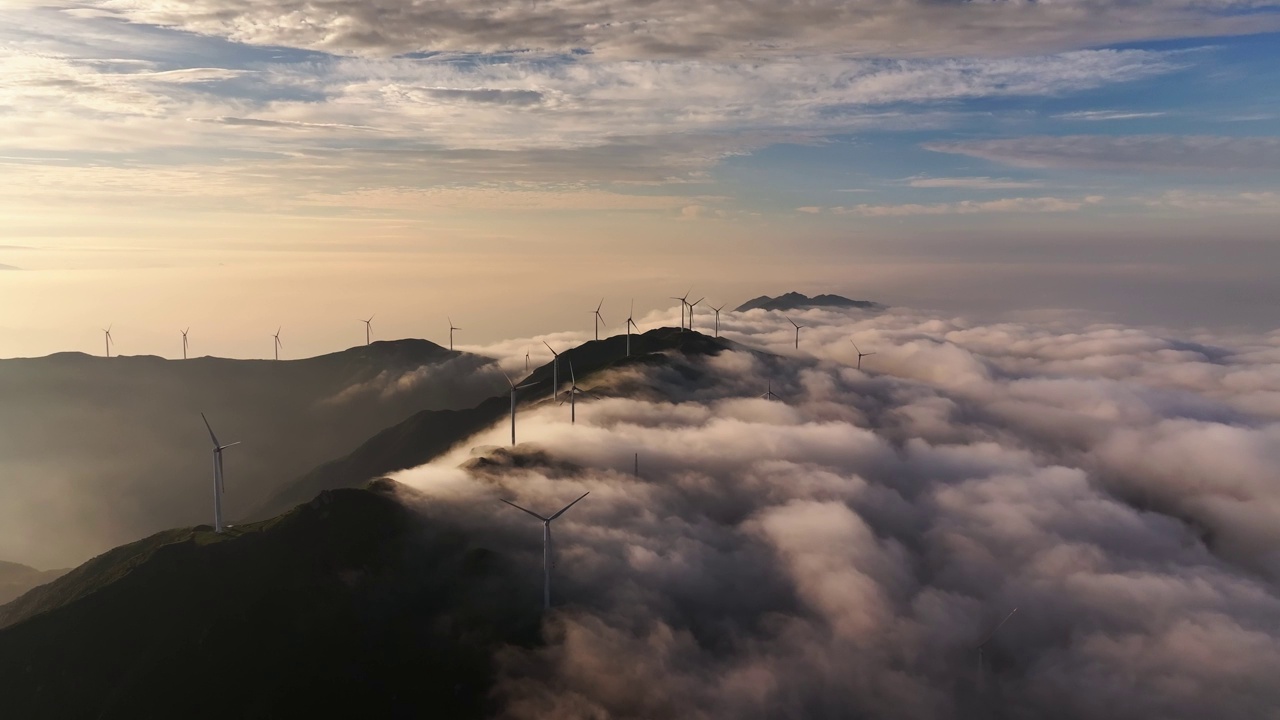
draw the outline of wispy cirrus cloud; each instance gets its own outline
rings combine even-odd
[[[1044,182],[1032,180],[1017,180],[1005,178],[977,177],[918,177],[909,179],[907,183],[912,188],[954,188],[984,190],[1014,189],[1042,187]]]
[[[1077,135],[1073,136],[1036,136],[993,140],[925,143],[923,147],[932,151],[969,156],[1016,167],[1043,168],[1060,167],[1143,172],[1166,171],[1272,171],[1280,167],[1280,137],[1181,136],[1173,135]]]
[[[992,213],[1056,213],[1078,211],[1087,206],[1099,204],[1105,199],[1101,196],[1087,196],[1082,198],[1036,197],[1018,197],[984,201],[965,200],[947,203],[923,204],[912,203],[896,204],[862,204],[851,206],[837,206],[825,208],[811,206],[797,209],[800,213],[828,213],[836,215],[853,215],[865,217],[892,217],[987,214]]]

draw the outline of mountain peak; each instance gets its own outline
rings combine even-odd
[[[776,297],[762,296],[753,299],[736,308],[735,312],[744,312],[755,309],[786,311],[812,307],[855,308],[873,310],[882,310],[885,306],[874,301],[862,300],[855,300],[832,294],[824,294],[811,297],[792,291]]]

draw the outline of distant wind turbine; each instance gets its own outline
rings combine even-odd
[[[631,357],[631,331],[634,327],[638,333],[638,326],[633,322],[634,310],[634,299],[632,299],[631,306],[631,311],[626,320],[626,356]]]
[[[1007,615],[980,641],[976,647],[978,664],[978,684],[980,690],[983,686],[984,672],[984,650],[999,629],[1017,612],[1018,608],[1016,607]]]
[[[510,409],[511,431],[511,440],[513,447],[516,443],[516,420],[517,398],[517,391],[531,386],[536,383],[528,383],[518,386],[504,373],[504,375],[510,387]]]
[[[759,396],[763,399],[770,400],[776,400],[780,399],[779,396],[774,393],[771,388],[771,381],[768,381],[768,387],[767,392]]]
[[[715,337],[719,339],[719,317],[720,313],[724,306],[724,303],[719,307],[712,307],[715,313]]]
[[[600,312],[603,302],[603,297],[598,306],[593,312],[593,318],[595,322],[595,340],[599,341],[599,327],[602,325],[606,325]]]
[[[188,337],[189,327],[181,332],[182,337],[183,355],[183,359],[186,360],[188,352]]]
[[[360,319],[359,321],[366,324],[366,344],[367,346],[371,344],[371,321],[376,314],[371,316],[367,319]]]
[[[682,304],[680,305],[681,311],[681,319],[680,326],[681,330],[684,330],[685,324],[685,317],[684,313],[688,295],[691,294],[691,288],[684,296],[680,297],[673,296],[669,299],[676,299]]]
[[[551,531],[550,526],[552,521],[564,514],[567,510],[587,496],[590,492],[587,492],[554,514],[549,517],[542,516],[505,499],[501,501],[532,516],[543,522],[544,530],[543,534],[544,544],[544,610],[549,610],[551,605],[551,570],[553,557]]]
[[[221,497],[225,491],[222,452],[227,448],[240,444],[239,441],[223,445],[219,443],[205,415],[200,413],[209,432],[213,445],[214,467],[214,499],[215,531],[219,533],[223,532]]]
[[[556,352],[544,339],[544,343],[553,354],[553,373],[552,396],[552,401],[555,402],[558,398],[558,362],[560,354]]]
[[[696,301],[688,304],[688,328],[691,332],[693,329],[692,323],[693,321],[693,317],[694,307],[702,303],[705,298],[705,296]]]
[[[526,373],[528,373],[530,369],[530,353],[526,349],[525,361]]]
[[[452,324],[451,318],[447,318],[449,322],[449,338],[450,344],[449,348],[452,352],[454,348],[454,332],[462,328],[457,327]]]
[[[794,321],[787,317],[788,321],[795,327],[795,348],[798,349],[799,334],[799,330],[806,326],[797,325]]]
[[[110,330],[112,326],[110,324],[107,329],[104,329],[105,342],[106,350],[106,357],[109,358],[111,357],[111,348],[113,341]]]
[[[571,376],[571,387],[568,392],[569,396],[568,402],[571,404],[571,424],[576,424],[576,396],[585,392],[576,385],[576,378],[574,374],[571,358],[569,361],[569,369]],[[561,401],[561,405],[566,401]]]
[[[861,370],[861,361],[863,357],[873,355],[877,353],[873,352],[863,353],[854,342],[850,340],[851,344],[855,347],[855,351],[857,352],[857,369]]]
[[[277,362],[279,359],[279,351],[282,347],[282,343],[280,339],[280,334],[282,326],[278,328],[277,333],[273,335],[274,341],[274,351],[275,353],[274,358]]]

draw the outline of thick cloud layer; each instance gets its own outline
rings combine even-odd
[[[1275,27],[1268,0],[1220,0],[1210,3],[1175,0],[1144,2],[1092,0],[1066,3],[972,3],[869,0],[714,2],[694,3],[660,0],[638,3],[615,0],[556,0],[534,3],[511,0],[479,4],[455,0],[276,0],[268,3],[249,0],[101,0],[86,4],[96,11],[116,12],[134,21],[170,26],[249,43],[371,54],[435,51],[488,52],[514,50],[570,51],[586,49],[609,56],[644,57],[762,56],[821,52],[946,55],[1000,51],[1038,51],[1190,34],[1207,35],[1259,32]],[[1263,10],[1247,15],[1235,11],[1245,9]]]
[[[800,350],[784,317],[761,311],[721,316],[726,336],[777,353],[776,357],[745,352],[599,376],[583,384],[603,398],[579,401],[577,425],[569,425],[568,408],[544,403],[521,411],[515,452],[470,449],[507,444],[504,424],[437,462],[398,477],[427,493],[436,517],[450,516],[496,546],[526,554],[531,608],[540,601],[538,522],[497,502],[504,497],[549,514],[588,489],[592,494],[555,522],[557,611],[548,616],[546,648],[504,654],[499,695],[507,718],[769,717],[842,718],[1273,718],[1280,696],[1272,678],[1280,653],[1279,487],[1274,482],[1280,434],[1280,335],[1171,337],[1157,331],[1094,323],[1070,314],[985,325],[903,311],[874,315],[813,310],[791,315],[802,326]],[[1016,606],[1017,612],[977,655],[978,643]],[[859,372],[851,339],[868,353]],[[507,364],[524,363],[514,341]],[[757,399],[770,386],[782,401]]]

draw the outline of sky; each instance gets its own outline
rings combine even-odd
[[[94,2],[7,0],[0,16],[0,357],[101,350],[103,329],[111,326],[117,353],[179,355],[181,329],[192,327],[193,353],[269,357],[278,326],[288,355],[313,355],[363,342],[362,319],[375,314],[374,336],[447,339],[448,317],[475,343],[586,326],[597,301],[616,330],[635,297],[639,313],[664,307],[692,285],[716,304],[787,291],[834,292],[896,305],[993,316],[1036,308],[1083,309],[1123,322],[1263,329],[1273,328],[1280,249],[1272,229],[1280,212],[1280,4],[1269,0],[969,3],[908,1],[706,2],[379,0],[98,0]]]

